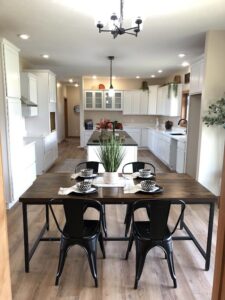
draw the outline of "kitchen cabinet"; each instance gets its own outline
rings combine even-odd
[[[132,90],[134,91],[124,91],[124,97],[123,114],[128,115],[147,115],[148,113],[148,106],[149,98],[148,91],[136,90]]]
[[[139,148],[141,144],[141,129],[131,128],[125,126],[124,129],[132,138],[138,145]]]
[[[190,82],[190,95],[199,94],[203,93],[202,92],[203,81],[204,69],[204,59],[202,56],[201,59],[193,64],[191,65]]]
[[[18,200],[18,199],[32,183],[35,179],[36,175],[31,172],[31,164],[34,171],[35,169],[35,157],[32,153],[32,146],[24,145],[24,137],[26,133],[25,126],[25,120],[22,115],[20,80],[19,63],[19,49],[6,40],[0,40],[0,74],[2,80],[0,80],[0,131],[2,146],[3,167],[5,196],[8,208],[12,207]],[[29,172],[30,176],[27,175]]]
[[[32,137],[37,136],[45,136],[49,134],[53,131],[56,130],[55,126],[56,122],[55,117],[56,119],[56,95],[55,93],[56,89],[56,85],[55,74],[48,70],[26,70],[26,72],[31,73],[35,75],[37,79],[38,99],[38,115],[34,118],[26,118],[25,124],[26,124],[27,135]]]
[[[6,40],[3,40],[2,47],[3,45],[3,55],[5,63],[4,66],[5,70],[6,95],[7,97],[12,98],[21,98],[20,79],[19,56],[19,49],[17,48]]]
[[[87,143],[94,131],[95,130],[85,130],[84,133],[84,145],[86,148],[87,144]]]
[[[158,87],[160,86],[156,85],[151,85],[153,86],[149,86],[149,90],[148,105],[148,115],[156,115],[157,113],[157,103],[158,91]]]
[[[177,151],[176,168],[176,172],[179,173],[185,173],[186,171],[186,143],[179,141],[177,143]]]
[[[110,98],[108,91],[97,91],[88,90],[84,91],[84,109],[87,110],[107,110],[116,111],[116,110],[120,111],[122,110],[123,96],[123,91],[115,91],[114,95]]]
[[[158,89],[157,108],[157,115],[171,116],[175,117],[176,116],[180,116],[181,110],[182,89],[182,84],[176,84],[176,85],[172,83],[167,85],[166,85]]]
[[[55,104],[56,100],[56,78],[55,74],[54,74],[50,72],[49,73],[49,100],[50,102],[54,102]]]
[[[33,74],[29,72],[22,72],[21,75],[21,96],[27,100],[35,105],[37,105],[38,99],[37,80],[37,77]]]
[[[148,147],[148,129],[146,128],[141,128],[141,139],[140,146],[143,147]]]

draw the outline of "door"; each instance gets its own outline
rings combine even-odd
[[[67,98],[64,98],[64,117],[65,127],[64,125],[65,131],[65,138],[68,138],[68,111]]]

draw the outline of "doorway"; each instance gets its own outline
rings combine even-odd
[[[65,127],[64,125],[65,131],[65,138],[68,138],[68,107],[67,98],[64,98],[64,119],[65,125],[64,123]]]

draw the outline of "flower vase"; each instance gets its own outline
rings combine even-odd
[[[103,175],[103,177],[104,183],[109,184],[114,184],[118,182],[118,177],[119,179],[118,172],[105,172]]]

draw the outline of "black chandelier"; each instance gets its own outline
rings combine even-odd
[[[137,36],[140,31],[140,24],[142,24],[142,19],[139,17],[137,17],[137,19],[135,21],[136,26],[134,27],[129,28],[125,29],[123,26],[123,12],[124,0],[120,0],[120,15],[119,19],[115,13],[113,13],[111,17],[112,29],[104,29],[103,30],[104,26],[100,20],[97,24],[97,28],[99,29],[99,33],[104,32],[110,32],[113,36],[114,40],[118,35],[128,34],[132,35],[137,37]],[[129,32],[132,31],[134,32]]]

